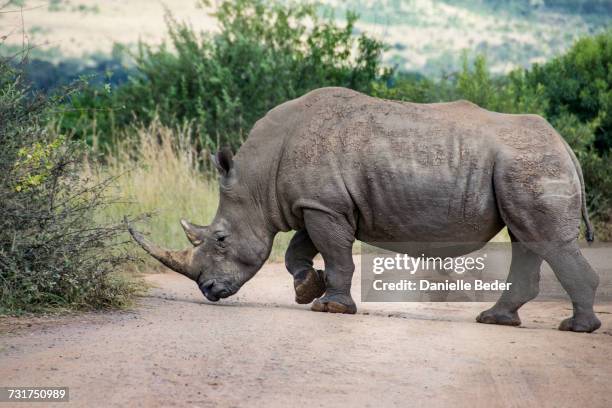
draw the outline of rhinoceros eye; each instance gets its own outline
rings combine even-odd
[[[215,238],[217,246],[221,248],[225,248],[226,244],[226,242],[227,234],[220,233],[216,233],[218,234],[215,234]]]

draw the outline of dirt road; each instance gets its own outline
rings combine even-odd
[[[324,407],[445,406],[494,407],[560,406],[612,407],[612,304],[600,305],[596,308],[604,326],[592,335],[560,332],[555,329],[560,320],[571,313],[569,303],[530,303],[522,310],[523,329],[476,324],[474,318],[487,304],[449,303],[361,304],[358,314],[353,316],[309,312],[308,307],[294,304],[290,278],[281,264],[268,265],[233,298],[213,305],[205,301],[193,282],[173,273],[150,275],[147,279],[156,285],[134,311],[106,314],[90,314],[52,319],[0,319],[0,386],[69,386],[71,403],[57,406],[120,407],[142,406],[257,407]],[[358,278],[355,279],[355,299],[359,299]]]

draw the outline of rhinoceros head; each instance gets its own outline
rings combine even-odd
[[[128,224],[129,230],[134,239],[153,257],[171,269],[184,275],[195,281],[206,298],[212,302],[232,295],[259,270],[269,255],[273,237],[259,217],[254,214],[254,204],[246,188],[239,182],[231,151],[224,149],[211,157],[220,173],[220,201],[216,216],[211,224],[207,226],[196,225],[181,219],[181,224],[189,240],[193,246],[181,251],[173,251],[162,248],[150,242]]]

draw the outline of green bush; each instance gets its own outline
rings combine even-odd
[[[103,143],[111,144],[113,130],[138,122],[146,126],[158,117],[163,125],[174,127],[188,122],[194,129],[201,147],[213,149],[220,143],[238,147],[252,125],[270,109],[281,103],[323,86],[342,86],[368,92],[374,79],[388,72],[381,69],[382,43],[364,34],[354,36],[355,15],[349,14],[345,25],[338,26],[332,16],[321,17],[315,5],[255,0],[223,0],[215,13],[220,29],[218,34],[197,33],[189,26],[168,18],[170,41],[156,48],[140,43],[139,52],[135,56],[137,73],[131,76],[128,83],[110,92],[95,87],[73,98],[72,109],[66,112],[62,123],[65,130],[75,130],[81,138],[91,133],[94,125]]]
[[[108,182],[93,184],[81,179],[78,172],[82,163],[82,145],[48,131],[45,123],[48,112],[54,105],[54,101],[32,94],[24,84],[21,71],[8,61],[0,60],[0,184],[0,291],[0,313],[12,313],[57,307],[86,308],[118,306],[127,302],[134,289],[131,283],[110,272],[128,259],[116,246],[121,245],[117,238],[125,229],[120,225],[104,225],[94,221],[97,210],[107,204],[106,189]]]
[[[471,63],[465,54],[463,58],[462,70],[456,73],[435,81],[418,75],[398,74],[391,86],[382,83],[376,84],[372,93],[378,97],[424,103],[446,102],[461,99],[469,100],[486,109],[499,112],[544,114],[548,103],[542,86],[530,87],[526,81],[526,72],[522,70],[516,70],[504,76],[492,76],[488,68],[486,58],[481,55],[476,57]]]
[[[605,33],[595,36],[581,39],[565,54],[542,65],[536,65],[524,75],[529,90],[542,89],[548,102],[544,114],[567,140],[576,153],[583,167],[590,211],[600,220],[610,222],[612,215],[612,36],[612,29]]]
[[[548,117],[558,117],[566,113],[573,114],[583,123],[591,124],[595,133],[594,147],[602,154],[608,153],[612,145],[612,30],[596,36],[581,39],[565,54],[543,65],[535,65],[526,77],[531,87],[543,86],[549,103],[546,113]]]

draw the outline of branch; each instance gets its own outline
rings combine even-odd
[[[10,2],[10,1],[8,2],[2,6],[0,6],[0,14],[16,13],[20,13],[24,11],[28,11],[37,9],[45,7],[45,5],[41,5],[28,8],[24,8],[12,10],[1,10],[2,8],[7,6]]]

